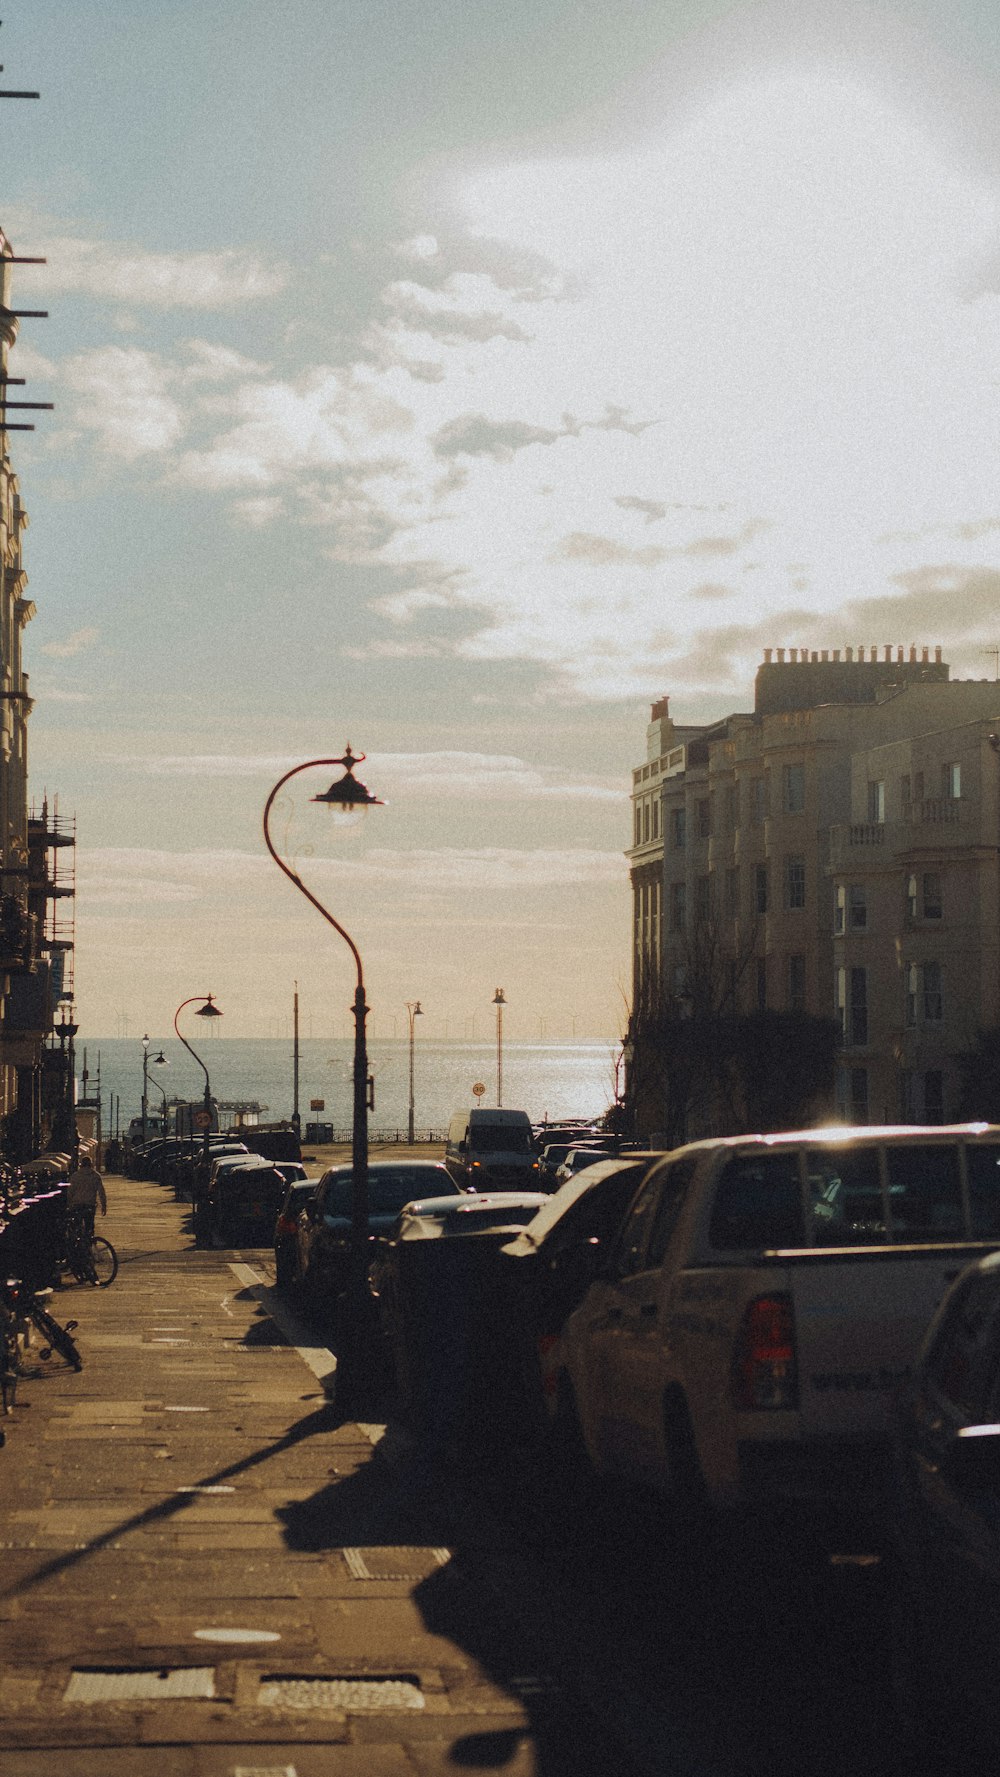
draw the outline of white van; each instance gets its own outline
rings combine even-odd
[[[465,1190],[538,1189],[538,1161],[530,1120],[525,1110],[485,1109],[460,1110],[450,1120],[445,1163],[453,1179]]]

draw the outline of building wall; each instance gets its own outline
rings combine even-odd
[[[632,871],[635,906],[634,983],[655,973],[652,872],[661,867],[659,982],[667,1001],[702,995],[718,1010],[795,1010],[838,1019],[844,1032],[836,1103],[841,1114],[881,1121],[940,1119],[956,1114],[962,1056],[983,1029],[1000,1024],[1000,684],[951,680],[940,651],[873,650],[823,658],[770,650],[758,677],[753,715],[735,714],[710,727],[681,729],[666,718],[666,699],[654,707],[645,765],[634,774]],[[643,811],[659,799],[658,818]]]

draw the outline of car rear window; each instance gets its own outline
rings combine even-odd
[[[886,1146],[886,1157],[893,1238],[896,1242],[929,1241],[964,1237],[958,1149],[954,1143]]]
[[[425,1167],[419,1168],[396,1168],[370,1173],[368,1184],[369,1211],[379,1215],[400,1210],[418,1196],[461,1194],[444,1167],[432,1169]],[[341,1177],[329,1180],[324,1192],[324,1213],[334,1217],[350,1218],[352,1213],[352,1180],[349,1173]]]
[[[738,1250],[804,1246],[808,1244],[802,1208],[802,1199],[796,1152],[740,1156],[729,1161],[719,1179],[709,1229],[709,1244],[717,1250]]]
[[[966,1157],[970,1210],[970,1233],[973,1238],[995,1238],[1000,1236],[1000,1146],[993,1143],[970,1143],[966,1147]]]

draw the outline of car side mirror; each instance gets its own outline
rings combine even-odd
[[[943,1477],[958,1492],[1000,1491],[1000,1424],[962,1426],[952,1441],[941,1465]]]

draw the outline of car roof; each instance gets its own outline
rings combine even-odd
[[[518,1237],[507,1250],[528,1251],[540,1245],[569,1209],[606,1179],[628,1169],[634,1169],[636,1190],[648,1167],[663,1156],[658,1152],[649,1151],[622,1157],[611,1157],[585,1169],[568,1180],[546,1199],[544,1206],[533,1220],[530,1233]]]

